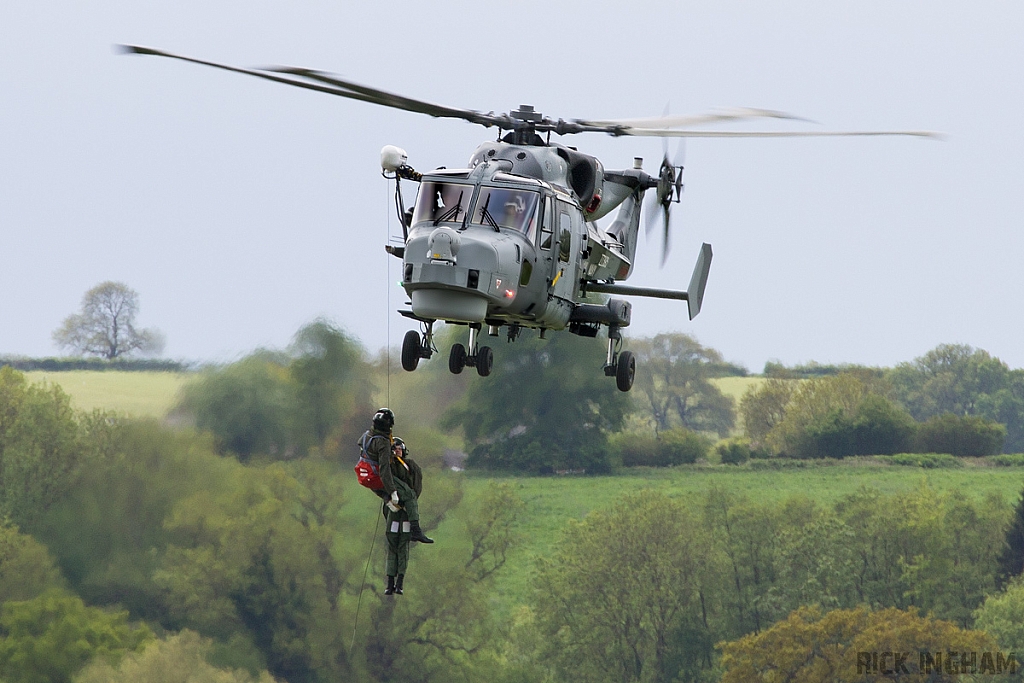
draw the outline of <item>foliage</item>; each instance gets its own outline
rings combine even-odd
[[[0,516],[8,517],[16,523],[24,525],[51,506],[69,490],[82,463],[88,454],[88,447],[83,438],[68,396],[57,386],[30,386],[21,373],[5,367],[0,369]]]
[[[359,344],[340,329],[323,318],[303,327],[297,332],[293,346],[294,358],[289,365],[288,374],[295,385],[294,430],[301,452],[330,443],[331,455],[349,452],[352,444],[363,430],[373,410],[370,404],[370,387],[368,367],[363,358],[364,353]]]
[[[700,633],[700,591],[707,576],[706,549],[711,542],[691,512],[677,502],[650,491],[628,495],[610,510],[592,513],[582,522],[571,522],[554,556],[541,562],[538,580],[539,599],[535,608],[545,642],[543,656],[550,659],[560,679],[632,681],[671,680],[685,671],[699,668],[710,656],[710,642],[692,636]]]
[[[660,467],[694,463],[706,457],[711,446],[711,441],[706,437],[686,429],[677,428],[661,432],[657,437],[643,434],[623,433],[615,435],[612,442],[618,461],[625,467],[643,466]]]
[[[796,683],[851,683],[874,679],[873,674],[892,674],[895,663],[892,653],[911,653],[898,669],[900,681],[959,681],[959,667],[954,674],[946,674],[940,665],[937,670],[922,669],[920,653],[994,652],[997,648],[991,637],[979,631],[965,631],[948,622],[893,608],[871,611],[864,607],[850,610],[835,610],[823,613],[817,606],[797,610],[764,632],[749,635],[737,641],[722,644],[723,683],[787,680]],[[884,653],[890,654],[881,662],[879,672],[868,668],[863,653]]]
[[[998,569],[997,580],[1000,586],[1004,586],[1008,581],[1024,574],[1024,492],[1023,490],[1015,506],[1013,515],[1006,529],[1003,542],[998,558]]]
[[[46,548],[30,536],[19,532],[16,527],[5,524],[0,526],[0,605],[9,601],[23,601],[33,599],[48,589],[63,587],[64,582],[51,557]]]
[[[916,438],[917,449],[926,452],[948,453],[960,457],[977,457],[991,455],[1001,452],[1006,436],[1006,428],[998,423],[979,416],[958,416],[950,412],[930,418],[918,427]]]
[[[781,379],[807,379],[835,375],[852,372],[863,373],[879,376],[883,375],[883,370],[852,364],[820,364],[814,361],[804,364],[787,367],[780,362],[768,360],[765,364],[763,373],[766,377]]]
[[[275,683],[267,671],[261,671],[257,677],[242,669],[228,669],[215,667],[207,661],[214,644],[209,639],[203,638],[193,631],[185,630],[164,639],[153,641],[141,651],[129,653],[116,665],[102,659],[95,659],[74,679],[75,683],[213,683]]]
[[[186,372],[194,368],[192,363],[162,359],[147,359],[119,357],[112,360],[93,358],[32,358],[5,356],[0,356],[0,366],[8,366],[23,372],[39,371],[52,372],[85,371],[110,372]]]
[[[0,606],[0,673],[9,683],[70,683],[72,676],[95,656],[115,662],[127,652],[139,649],[153,637],[151,631],[145,626],[133,627],[128,624],[126,612],[109,613],[93,607],[88,607],[76,596],[54,589],[28,601],[11,601]]]
[[[881,394],[885,386],[876,378],[846,373],[829,377],[805,381],[796,389],[783,417],[767,435],[766,441],[778,453],[800,458],[844,457],[857,454],[889,454],[909,450],[914,428],[913,419]]]
[[[1007,430],[1005,446],[1010,452],[1024,451],[1024,370],[1009,370],[1005,363],[982,350],[959,344],[946,344],[937,347],[911,363],[901,363],[889,373],[896,397],[918,421],[948,413],[959,416],[981,416],[1003,424]]]
[[[983,350],[960,344],[942,344],[910,363],[901,363],[889,373],[897,397],[915,419],[922,420],[947,413],[958,415],[972,415],[978,413],[978,400],[981,395],[994,393],[1004,384],[1008,370],[1006,365]]]
[[[203,378],[183,388],[180,409],[194,416],[197,429],[210,431],[215,437],[219,450],[234,453],[244,462],[257,453],[281,457],[295,451],[291,436],[292,408],[296,403],[294,386],[289,382],[284,358],[262,350],[224,368],[207,372]]]
[[[196,427],[213,433],[221,451],[234,453],[244,462],[256,455],[265,455],[275,459],[288,459],[315,452],[335,457],[349,453],[371,414],[369,369],[360,346],[340,329],[321,318],[302,328],[296,335],[291,355],[264,351],[258,351],[231,365],[209,371],[198,381],[185,387],[177,410],[193,417]]]
[[[997,467],[1024,467],[1024,453],[1016,453],[1012,454],[1003,454],[990,457],[990,462]]]
[[[1001,647],[1008,651],[1020,653],[1024,652],[1024,582],[1017,578],[1006,585],[1002,591],[987,596],[982,606],[975,611],[975,627],[988,633],[996,639]]]
[[[718,454],[722,464],[742,465],[751,458],[751,444],[749,439],[737,438],[726,440],[716,445],[715,449]]]
[[[124,283],[106,281],[87,291],[83,297],[81,312],[67,317],[53,334],[53,340],[58,347],[83,354],[98,355],[110,360],[138,351],[147,354],[160,354],[164,345],[163,335],[154,329],[135,329],[135,321],[139,308],[138,294]]]
[[[772,377],[759,386],[750,388],[743,396],[740,403],[740,412],[746,434],[754,443],[762,444],[768,435],[783,419],[797,385],[791,381]]]
[[[678,333],[666,333],[647,339],[636,340],[632,345],[637,357],[637,373],[635,390],[640,392],[658,431],[667,430],[676,425],[692,430],[710,432],[725,436],[731,429],[735,419],[732,399],[725,395],[709,380],[732,373],[733,366],[726,364],[718,351],[701,345],[691,336]]]
[[[585,469],[589,473],[608,471],[611,465],[606,433],[620,429],[629,406],[628,396],[616,390],[615,385],[599,371],[604,361],[604,346],[597,340],[562,334],[545,341],[523,337],[497,354],[490,378],[471,383],[463,399],[446,412],[441,425],[448,429],[461,428],[471,449],[467,466],[530,473]]]

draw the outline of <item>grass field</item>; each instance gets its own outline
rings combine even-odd
[[[519,529],[524,539],[521,548],[510,556],[496,588],[506,606],[518,604],[528,598],[535,557],[548,555],[556,546],[568,519],[582,519],[589,511],[608,507],[627,493],[645,489],[657,490],[672,497],[700,499],[710,488],[719,487],[755,501],[783,500],[792,497],[806,497],[827,505],[864,487],[890,494],[911,490],[925,483],[939,492],[956,490],[976,500],[993,493],[1002,496],[1008,506],[1016,501],[1024,485],[1024,468],[1005,468],[972,466],[956,469],[924,469],[871,464],[849,461],[837,466],[820,466],[778,471],[758,471],[728,466],[684,466],[661,469],[640,468],[630,473],[604,477],[511,477],[498,480],[512,482],[526,505]],[[465,481],[469,493],[483,489],[493,480],[489,477],[470,475]]]
[[[58,384],[72,399],[73,405],[80,410],[90,411],[97,408],[119,412],[139,417],[163,417],[175,403],[180,388],[194,376],[188,373],[156,372],[126,372],[76,371],[54,372],[32,371],[24,373],[30,382]]]

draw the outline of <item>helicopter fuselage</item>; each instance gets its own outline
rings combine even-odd
[[[574,317],[573,312],[589,300],[583,284],[587,281],[610,281],[627,277],[632,267],[625,241],[635,243],[639,205],[631,226],[632,240],[620,241],[591,222],[574,189],[568,188],[573,160],[579,166],[593,157],[563,158],[555,149],[517,146],[499,142],[483,144],[472,157],[470,169],[437,171],[423,175],[404,250],[402,285],[410,296],[413,317],[428,320],[442,320],[452,323],[485,324],[492,328],[504,325],[555,330],[564,329]],[[595,159],[589,168],[578,172],[592,209],[600,208],[603,170]],[[628,314],[617,321],[622,327],[629,324]]]

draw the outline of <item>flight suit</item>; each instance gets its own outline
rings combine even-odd
[[[384,487],[385,500],[389,499],[392,492],[397,491],[400,504],[407,514],[406,521],[419,523],[419,515],[416,491],[407,483],[395,475],[394,468],[403,466],[393,456],[391,434],[372,429],[368,433],[366,452],[367,457],[378,465],[378,472]]]

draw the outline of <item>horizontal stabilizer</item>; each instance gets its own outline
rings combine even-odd
[[[639,296],[687,301],[689,317],[691,321],[700,311],[709,274],[712,257],[712,249],[710,244],[703,243],[689,286],[687,291],[665,290],[616,284],[593,282],[587,282],[585,288],[587,292],[615,294],[629,296]]]

